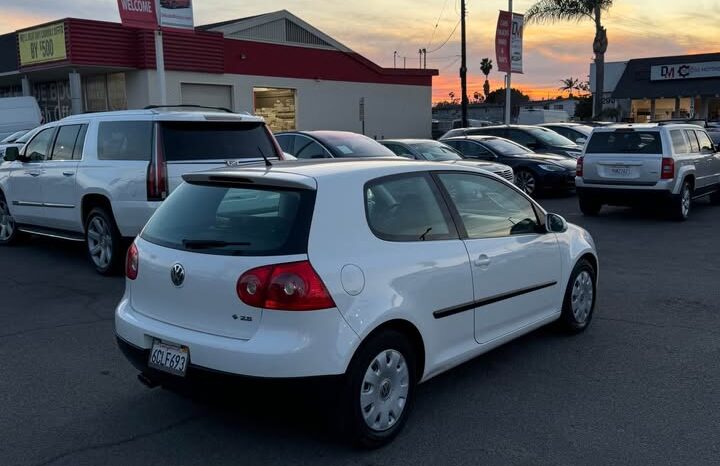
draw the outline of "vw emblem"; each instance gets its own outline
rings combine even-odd
[[[185,269],[181,264],[177,263],[172,266],[171,271],[171,280],[173,284],[177,287],[181,287],[183,285],[185,278]]]

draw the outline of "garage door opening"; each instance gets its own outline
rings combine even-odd
[[[225,109],[233,110],[232,99],[232,86],[223,85],[181,83],[182,105],[197,105],[209,107],[225,108]]]
[[[296,89],[262,88],[254,88],[254,114],[264,117],[271,130],[275,132],[294,130],[296,129]]]

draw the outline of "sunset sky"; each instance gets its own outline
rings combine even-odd
[[[393,50],[407,57],[407,67],[418,67],[418,48],[436,49],[449,37],[459,18],[459,0],[347,0],[332,2],[321,2],[314,0],[194,0],[196,25],[282,9],[286,9],[368,58],[383,66],[393,66]],[[610,45],[606,59],[610,61],[649,56],[657,56],[720,51],[720,0],[695,0],[688,2],[673,0],[617,0],[605,21],[609,34]],[[588,21],[577,24],[573,23],[527,27],[525,31],[525,75],[514,75],[513,84],[538,99],[557,95],[561,79],[573,76],[586,81],[592,54],[593,24]],[[28,2],[17,0],[0,0],[0,34],[62,17],[75,17],[119,21],[116,0],[35,0]],[[468,47],[469,95],[482,90],[483,77],[478,64],[484,56],[494,60],[494,35],[498,10],[507,8],[507,0],[468,0]],[[444,100],[451,90],[459,95],[459,29],[443,48],[428,54],[428,67],[440,69],[440,76],[434,79],[434,100]],[[535,0],[514,0],[514,9],[519,12],[526,10]],[[494,88],[502,85],[503,76],[494,70],[491,74],[491,84]]]

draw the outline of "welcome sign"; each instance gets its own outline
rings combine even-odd
[[[156,0],[118,0],[118,4],[121,21],[124,26],[147,29],[157,29],[158,25],[156,4]]]

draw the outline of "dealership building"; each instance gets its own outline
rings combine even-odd
[[[664,120],[672,118],[693,118],[715,121],[720,120],[720,53],[632,59],[625,62],[610,62],[605,64],[604,92],[600,97],[596,91],[595,80],[595,64],[590,66],[590,83],[594,98],[603,98],[603,109],[615,109],[619,121],[642,122]]]
[[[429,137],[431,133],[431,106],[432,78],[438,70],[382,68],[287,11],[277,12],[197,27],[189,30],[165,29],[162,34],[167,104],[212,106],[250,112],[263,116],[274,131],[326,129],[362,132],[372,137]],[[30,95],[36,97],[47,122],[78,113],[141,108],[161,103],[157,78],[154,31],[108,22],[68,18],[0,36],[0,97]]]

